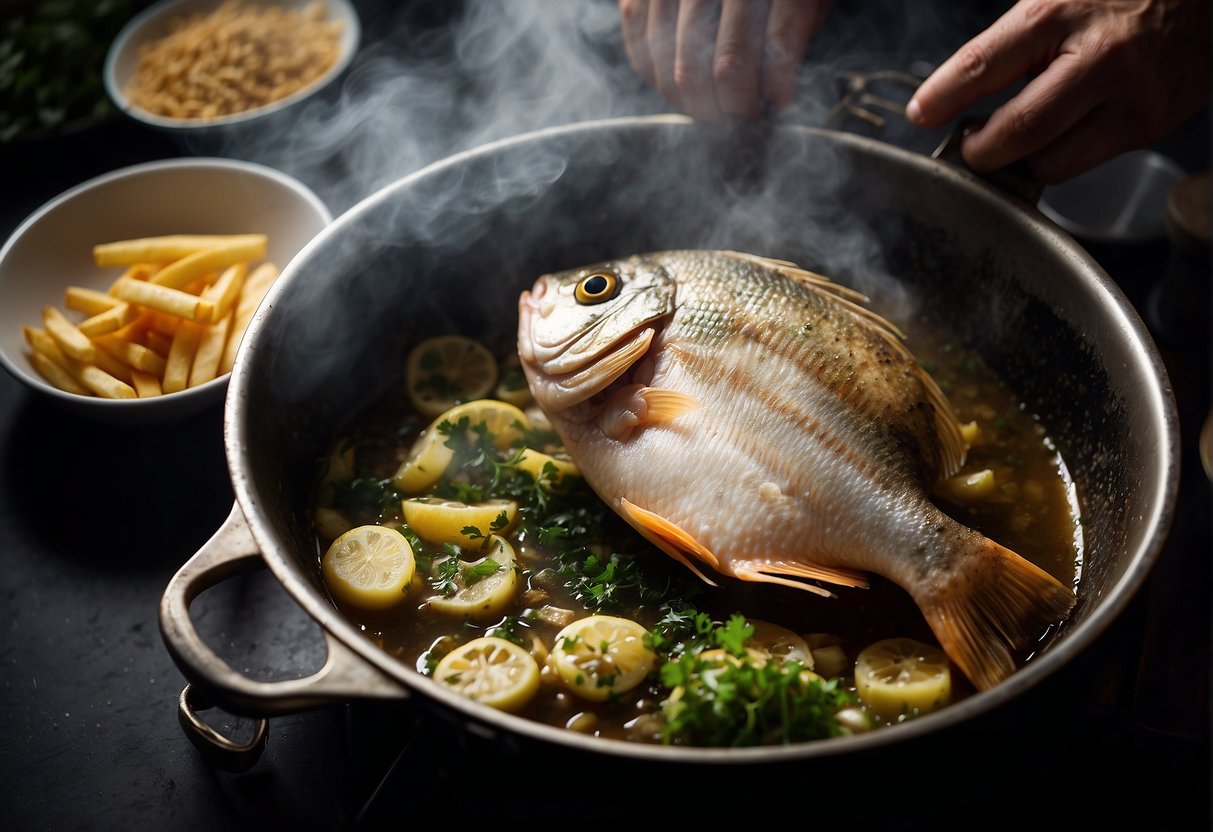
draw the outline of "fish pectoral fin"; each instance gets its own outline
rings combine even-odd
[[[795,562],[773,561],[744,561],[733,566],[735,576],[743,580],[773,583],[804,590],[828,597],[833,597],[832,593],[822,587],[802,582],[806,580],[818,580],[849,587],[868,588],[868,581],[866,575],[857,571]]]
[[[612,395],[603,408],[600,424],[605,436],[621,441],[626,440],[633,429],[646,425],[666,423],[698,407],[700,403],[693,397],[677,391],[632,384],[621,388]]]
[[[632,525],[648,540],[677,561],[685,566],[707,584],[717,586],[715,582],[706,577],[690,558],[695,558],[709,565],[714,569],[718,568],[718,561],[713,553],[675,524],[657,514],[638,507],[625,498],[620,498],[621,514]]]
[[[1016,665],[1011,651],[1028,649],[1048,628],[1067,617],[1077,601],[1073,590],[1051,575],[1015,553],[988,539],[978,538],[969,553],[974,562],[972,568],[959,571],[951,582],[923,597],[914,597],[944,651],[979,690],[986,690],[1003,680],[1015,670]]]

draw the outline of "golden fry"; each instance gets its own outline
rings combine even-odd
[[[183,321],[173,338],[171,347],[167,359],[162,384],[163,393],[173,393],[186,389],[201,334],[201,327],[191,321]]]
[[[186,256],[164,267],[150,279],[154,284],[182,290],[193,281],[224,269],[238,262],[261,259],[265,256],[267,244],[266,234],[256,235],[242,235],[231,240]]]
[[[111,376],[127,384],[132,383],[131,367],[104,351],[99,349],[95,354],[93,364]]]
[[[122,303],[122,301],[107,293],[78,286],[69,286],[65,292],[65,306],[71,310],[81,312],[89,316],[93,316],[106,311]]]
[[[148,398],[163,395],[163,390],[159,378],[155,375],[138,370],[132,370],[132,375],[133,385],[139,398]]]
[[[62,390],[79,395],[91,395],[90,391],[74,379],[67,370],[57,364],[43,353],[35,350],[30,355],[30,360],[36,370],[52,385]]]
[[[92,361],[95,351],[87,336],[83,333],[54,306],[47,305],[43,309],[42,318],[46,330],[61,348],[66,355],[81,361]]]
[[[223,319],[240,295],[248,269],[248,261],[241,261],[226,268],[216,281],[202,292],[202,297],[213,302],[215,306],[214,315],[216,320]]]
[[[149,331],[146,336],[146,346],[158,355],[167,358],[171,350],[172,336],[168,336],[156,331]]]
[[[69,371],[77,381],[99,396],[114,399],[136,398],[137,394],[131,386],[101,369],[94,364],[79,361],[68,357]]]
[[[100,351],[108,354],[117,360],[138,371],[154,375],[158,378],[163,375],[165,367],[165,357],[151,349],[140,344],[124,340],[112,335],[106,335],[94,339],[94,344],[100,347]]]
[[[76,328],[90,339],[100,335],[117,331],[136,320],[139,316],[138,310],[131,304],[124,302],[119,302],[116,306],[92,316],[79,323]]]
[[[200,306],[203,302],[201,298],[176,289],[152,283],[123,278],[116,282],[112,291],[116,297],[188,320],[197,320]],[[214,308],[212,303],[207,309]]]
[[[194,387],[216,378],[234,314],[230,313],[219,321],[204,328],[198,344],[188,382],[188,387]]]
[[[250,235],[165,235],[161,236],[125,240],[96,245],[93,250],[94,262],[98,267],[127,266],[151,263],[160,264],[173,262],[203,250],[227,243]]]
[[[118,241],[93,247],[97,265],[126,267],[105,293],[78,285],[65,289],[64,306],[83,319],[75,322],[51,304],[42,309],[42,328],[23,326],[33,368],[54,387],[76,394],[120,398],[159,396],[202,384],[229,371],[244,329],[280,270],[271,262],[253,268],[251,263],[264,255],[267,240],[265,234],[171,235]]]

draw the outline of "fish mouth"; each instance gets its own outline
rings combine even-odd
[[[535,290],[522,292],[519,301],[519,327],[518,350],[521,363],[533,395],[544,410],[564,410],[589,399],[626,374],[645,354],[657,332],[652,320],[642,322],[619,337],[612,338],[600,349],[577,351],[577,345],[587,346],[593,342],[592,333],[602,322],[551,344],[539,344],[533,335],[535,318],[550,314],[555,304],[542,304],[542,281]]]

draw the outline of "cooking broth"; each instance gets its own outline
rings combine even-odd
[[[500,493],[443,482],[434,493],[450,501],[506,495],[520,500],[522,520],[506,535],[517,555],[519,586],[507,608],[487,622],[445,617],[422,602],[436,591],[444,548],[420,540],[406,527],[393,477],[431,419],[417,413],[404,395],[393,395],[356,417],[334,444],[317,490],[316,513],[321,553],[345,529],[369,523],[404,528],[418,556],[418,574],[401,604],[389,612],[372,612],[335,600],[340,611],[380,647],[423,675],[432,675],[437,662],[454,649],[486,634],[507,639],[533,654],[542,669],[565,624],[594,615],[619,616],[666,634],[653,669],[640,685],[596,703],[577,696],[551,668],[542,673],[538,692],[518,713],[529,718],[595,735],[644,742],[733,745],[813,739],[817,732],[727,736],[671,732],[661,704],[671,696],[671,686],[659,667],[682,654],[720,648],[692,627],[696,613],[720,626],[738,612],[752,622],[766,622],[747,646],[782,635],[803,637],[822,676],[832,679],[829,709],[845,712],[822,736],[880,728],[919,715],[913,708],[892,716],[855,698],[855,660],[862,649],[886,638],[908,638],[933,646],[935,639],[914,602],[899,586],[874,575],[869,589],[832,588],[837,598],[824,598],[794,589],[712,576],[721,586],[709,587],[637,534],[583,485],[566,483],[568,493],[543,493],[541,508],[526,502],[540,486],[524,474]],[[923,321],[906,327],[909,346],[947,394],[972,440],[964,469],[934,491],[937,504],[954,517],[1023,556],[1063,582],[1076,585],[1080,577],[1082,541],[1077,498],[1063,461],[1042,426],[980,359]],[[955,703],[975,691],[954,667],[948,701]],[[533,430],[525,439],[556,454],[555,435]],[[465,546],[464,561],[481,557],[475,546]],[[497,356],[505,377],[513,357]],[[504,450],[495,461],[508,460],[512,452]]]

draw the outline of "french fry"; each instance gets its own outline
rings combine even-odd
[[[108,289],[108,294],[113,295],[115,286],[124,279],[128,279],[142,281],[148,281],[159,269],[159,265],[142,263],[130,266],[120,275]]]
[[[63,299],[67,314],[51,304],[42,308],[42,328],[23,326],[32,367],[53,386],[74,394],[119,398],[160,396],[200,385],[230,371],[244,330],[280,270],[268,261],[253,267],[256,260],[264,255],[268,238],[263,234],[171,235],[118,241],[93,247],[96,264],[124,267],[105,293],[82,286],[67,286]]]
[[[165,235],[154,237],[130,239],[96,245],[93,249],[94,262],[97,267],[127,266],[143,263],[167,263],[179,260],[206,249],[226,244],[252,236],[264,238],[264,235]]]
[[[99,396],[111,398],[132,398],[135,392],[121,379],[102,369],[94,363],[77,360],[68,355],[60,348],[60,344],[47,331],[25,326],[23,329],[27,343],[35,350],[34,354],[42,356],[68,374],[78,386],[85,388],[86,394],[90,391]]]
[[[158,284],[123,278],[116,282],[113,289],[113,294],[121,299],[173,315],[186,320],[199,320],[200,310],[208,316],[214,305],[204,301],[198,296]]]
[[[131,367],[117,359],[102,349],[97,349],[92,363],[109,375],[127,384],[132,383]]]
[[[226,268],[216,281],[205,289],[202,293],[202,297],[214,303],[214,316],[216,320],[223,319],[240,295],[248,269],[248,261],[241,261]]]
[[[133,322],[139,317],[139,311],[132,305],[125,302],[119,302],[116,306],[92,316],[79,323],[76,328],[87,337],[91,339],[97,336],[116,331]]]
[[[81,312],[89,316],[93,316],[108,310],[124,302],[110,294],[78,286],[69,286],[65,292],[65,307],[71,310]]]
[[[159,332],[153,331],[149,331],[146,335],[146,346],[158,355],[167,358],[171,349],[172,336],[167,336]]]
[[[77,381],[100,397],[117,399],[136,398],[137,395],[133,387],[104,371],[94,364],[79,361],[68,356],[69,371]]]
[[[132,370],[132,375],[133,385],[139,398],[149,398],[163,395],[163,390],[158,376],[138,370]]]
[[[61,368],[66,372],[68,367],[66,356],[52,337],[43,329],[23,325],[23,334],[27,343],[34,352],[41,354]]]
[[[94,338],[94,343],[103,352],[122,362],[134,370],[153,375],[158,379],[163,376],[166,362],[164,357],[148,347],[110,335]]]
[[[57,364],[43,353],[35,350],[30,356],[31,362],[40,375],[54,386],[66,392],[82,395],[90,395],[90,391],[75,380],[67,370]]]
[[[154,284],[182,290],[193,281],[242,261],[256,260],[265,257],[267,242],[266,235],[243,235],[186,256],[164,267],[150,279]]]
[[[95,349],[87,337],[68,319],[54,306],[48,305],[43,307],[42,315],[43,323],[47,331],[60,347],[66,355],[81,361],[90,361],[94,358]]]
[[[223,355],[234,313],[230,312],[219,321],[204,328],[197,347],[187,386],[194,387],[217,378],[219,365]]]
[[[162,384],[163,392],[167,394],[186,389],[200,338],[201,334],[201,327],[191,321],[183,321],[173,338],[171,347],[167,359]]]
[[[280,272],[275,264],[267,262],[262,264],[252,271],[245,280],[235,312],[230,332],[218,372],[222,374],[231,371],[245,330],[269,287],[277,278]]]

